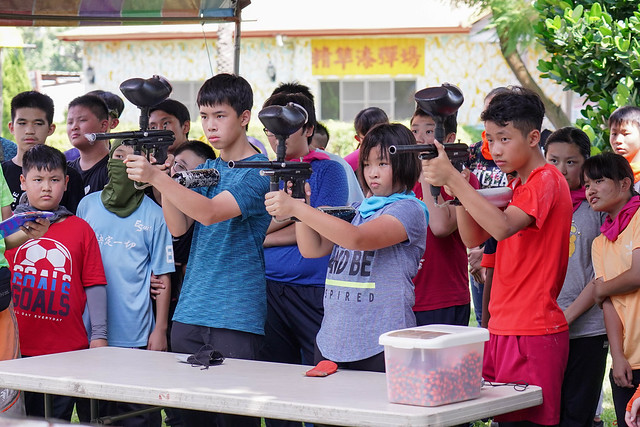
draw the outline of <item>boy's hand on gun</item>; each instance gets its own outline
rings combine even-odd
[[[458,172],[451,163],[446,153],[443,145],[436,140],[434,143],[438,152],[438,156],[432,159],[422,159],[422,172],[425,180],[428,183],[435,186],[441,187],[447,184],[453,174],[457,174]]]
[[[438,152],[438,156],[431,159],[422,159],[422,177],[427,183],[437,187],[445,187],[446,193],[455,198],[455,195],[448,185],[453,177],[461,174],[468,183],[470,176],[470,172],[467,168],[459,172],[453,165],[447,155],[443,144],[439,143],[436,139],[433,144],[437,147]]]
[[[169,154],[164,164],[160,165],[153,165],[145,156],[141,155],[130,154],[124,161],[127,167],[127,172],[129,179],[136,182],[149,183],[153,180],[156,174],[166,174],[166,172],[171,166],[173,162],[173,155]],[[156,160],[152,157],[150,159],[152,162]]]
[[[21,230],[26,234],[29,239],[38,239],[42,237],[47,232],[50,225],[49,219],[43,218],[38,218],[34,221],[30,221],[26,222],[22,227],[21,225]]]

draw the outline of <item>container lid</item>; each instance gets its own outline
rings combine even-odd
[[[489,340],[489,331],[484,328],[433,324],[435,325],[429,325],[392,331],[382,334],[379,338],[379,344],[389,346],[406,349],[435,349],[446,348],[474,343],[484,342]]]

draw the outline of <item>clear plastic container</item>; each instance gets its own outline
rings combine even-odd
[[[481,328],[447,325],[428,325],[424,326],[388,332],[380,336],[379,343],[385,346],[385,358],[388,398],[389,402],[421,406],[437,406],[471,399],[479,397],[482,379],[482,365],[485,341],[489,339],[489,331]]]

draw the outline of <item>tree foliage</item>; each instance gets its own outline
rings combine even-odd
[[[82,70],[82,50],[79,42],[61,42],[56,36],[69,28],[59,27],[22,27],[20,29],[24,42],[35,45],[35,49],[29,49],[25,54],[27,70],[54,71],[66,71],[73,72]]]
[[[25,65],[25,58],[22,49],[2,49],[0,53],[2,56],[2,81],[3,85],[2,94],[3,109],[2,118],[2,136],[11,139],[10,133],[6,124],[11,121],[10,108],[11,99],[20,92],[31,90],[31,85]]]
[[[477,7],[492,14],[490,24],[486,29],[495,29],[502,55],[521,85],[537,93],[543,101],[547,116],[556,128],[570,125],[570,120],[559,105],[555,104],[544,92],[542,88],[535,81],[521,55],[528,49],[536,48],[534,26],[539,18],[538,12],[533,6],[530,0],[452,0],[452,4],[464,4],[468,6]]]
[[[616,108],[626,105],[638,105],[640,100],[640,3],[621,0],[584,0],[580,1],[564,0],[536,0],[535,6],[542,18],[535,27],[538,39],[552,56],[547,60],[539,61],[538,67],[543,77],[553,79],[587,99],[581,114],[586,118],[578,120],[578,124],[591,138],[593,143],[600,148],[608,147],[607,126],[608,117]]]

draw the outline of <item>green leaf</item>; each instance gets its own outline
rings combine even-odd
[[[618,50],[622,52],[626,52],[629,50],[630,44],[630,40],[626,39],[621,36],[618,35],[614,37],[614,42]]]
[[[571,15],[574,21],[576,22],[582,17],[583,9],[584,9],[582,5],[580,4],[572,11]]]
[[[591,125],[587,124],[582,127],[583,132],[585,132],[591,141],[594,141],[596,139],[596,135]]]
[[[601,34],[604,36],[610,36],[613,34],[611,29],[605,26],[600,26],[598,30],[599,30],[600,34]]]

